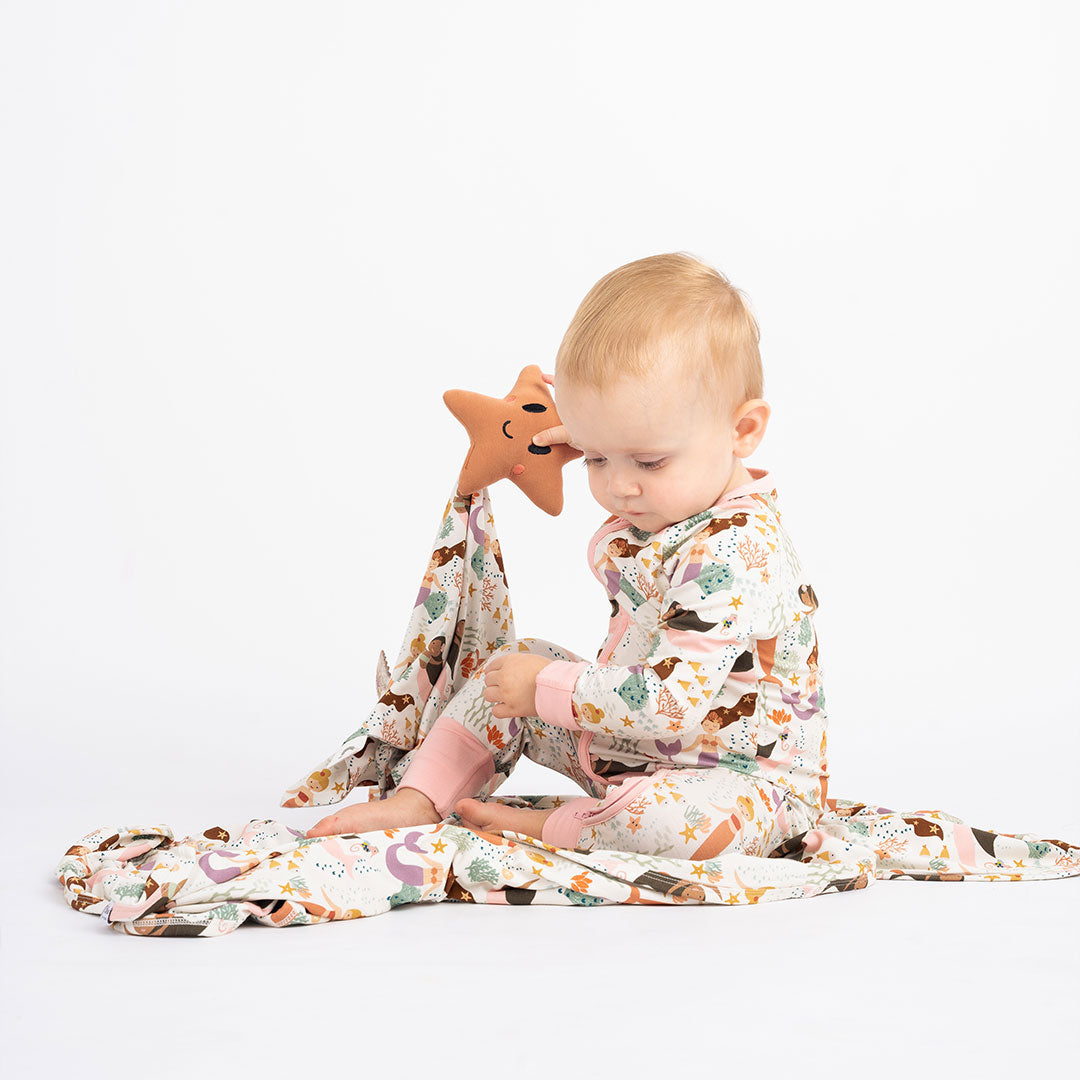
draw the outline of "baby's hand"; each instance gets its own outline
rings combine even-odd
[[[566,443],[575,449],[582,449],[573,443],[566,427],[560,424],[541,431],[534,435],[532,441],[537,445],[541,446],[562,443]],[[553,383],[553,377],[542,372],[542,378],[549,384]]]
[[[537,673],[553,661],[528,653],[500,653],[486,661],[483,668],[485,687],[483,694],[484,699],[493,703],[492,716],[497,719],[511,717],[536,715],[535,694]]]

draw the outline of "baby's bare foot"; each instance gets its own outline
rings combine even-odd
[[[542,810],[506,806],[499,803],[488,803],[474,798],[461,799],[454,807],[466,826],[483,831],[498,832],[508,830],[540,839],[544,823],[554,809]]]
[[[442,820],[431,801],[421,792],[415,788],[401,787],[386,799],[350,805],[324,818],[304,834],[306,838],[347,833],[361,833],[374,830],[426,824],[436,824]]]

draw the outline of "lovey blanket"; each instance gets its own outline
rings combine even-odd
[[[55,871],[72,908],[102,917],[111,929],[141,936],[221,936],[250,918],[270,926],[300,925],[380,914],[399,904],[448,900],[501,904],[748,904],[861,889],[879,879],[908,878],[936,881],[1012,881],[1080,876],[1080,844],[970,825],[939,810],[901,810],[831,797],[814,826],[760,855],[732,853],[702,860],[683,860],[619,851],[557,848],[519,832],[473,832],[455,814],[437,824],[313,838],[272,819],[254,819],[177,839],[166,825],[127,824],[94,829],[68,849]],[[394,791],[418,746],[455,693],[493,651],[515,638],[510,599],[488,489],[462,497],[455,488],[445,508],[403,644],[392,670],[380,651],[376,673],[377,703],[361,725],[281,796],[282,807],[320,806],[338,802],[359,786],[378,799]],[[513,806],[550,808],[567,800],[553,795],[494,796],[490,800]]]

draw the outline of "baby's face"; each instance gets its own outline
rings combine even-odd
[[[663,376],[648,380],[624,379],[601,392],[568,383],[553,386],[559,416],[571,437],[571,445],[583,451],[591,491],[598,504],[646,532],[656,532],[715,504],[727,488],[744,475],[739,459],[732,454],[734,429],[725,429],[706,409],[693,407],[696,390],[679,379]]]

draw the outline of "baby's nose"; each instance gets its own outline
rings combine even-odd
[[[615,498],[623,498],[640,494],[639,482],[628,473],[611,470],[610,491]]]

